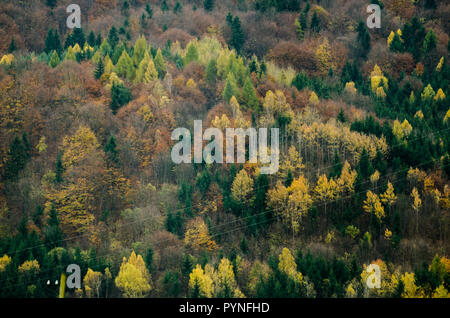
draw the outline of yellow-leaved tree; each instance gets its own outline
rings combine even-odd
[[[189,276],[189,283],[190,297],[195,298],[212,298],[214,291],[213,280],[210,276],[206,274],[201,265],[197,264]]]
[[[263,106],[263,114],[260,118],[259,122],[262,127],[268,127],[275,124],[275,118],[281,115],[287,118],[293,119],[293,113],[289,103],[286,100],[286,98],[283,92],[277,89],[274,94],[271,90],[268,90],[264,99]]]
[[[297,177],[299,178],[294,179],[290,186],[286,188],[280,181],[277,184],[276,188],[268,191],[268,205],[273,208],[275,214],[280,216],[282,221],[292,229],[293,233],[297,233],[300,228],[302,220],[307,214],[313,202],[311,195],[309,193],[309,185],[307,179],[303,176]]]
[[[330,69],[330,68],[334,68],[332,64],[332,58],[331,49],[327,38],[324,38],[323,42],[322,43],[317,49],[315,53],[318,66],[318,67],[320,71],[323,75],[327,74]]]
[[[422,201],[420,197],[419,193],[416,187],[415,186],[412,190],[411,194],[412,202],[412,207],[416,215],[416,235],[418,232],[418,226],[419,222],[418,218],[420,209],[422,205]]]
[[[208,230],[207,226],[201,217],[197,217],[189,222],[185,234],[184,242],[186,246],[195,250],[201,250],[206,249],[210,251],[215,250],[217,247],[216,243],[211,237]]]
[[[83,280],[84,287],[85,291],[87,297],[91,298],[95,297],[98,298],[100,297],[100,293],[103,276],[101,272],[97,272],[92,270],[93,269],[88,268],[88,270]]]
[[[392,133],[396,136],[398,140],[403,141],[410,135],[412,131],[412,127],[406,119],[401,123],[397,120],[394,121]]]
[[[302,273],[298,272],[297,269],[297,264],[296,264],[293,256],[288,248],[284,248],[279,256],[279,258],[278,269],[283,273],[285,274],[295,282],[300,284],[303,280],[303,278]]]
[[[62,162],[64,167],[66,168],[71,165],[78,163],[90,155],[94,151],[100,147],[100,144],[97,139],[93,131],[89,127],[85,126],[80,126],[76,132],[72,136],[68,136],[64,137],[62,146],[61,150],[63,150]]]
[[[342,168],[340,177],[337,180],[337,184],[339,191],[341,195],[348,195],[354,192],[354,186],[357,176],[357,172],[354,170],[352,170],[350,164],[346,160]]]
[[[375,193],[369,190],[366,195],[368,195],[366,199],[363,203],[363,207],[364,211],[370,214],[374,214],[379,221],[380,221],[384,218],[385,214],[384,208],[381,203],[379,196]]]
[[[391,182],[389,181],[388,180],[387,189],[382,195],[381,193],[380,197],[381,201],[389,207],[391,207],[395,202],[397,198],[396,194],[395,196],[394,188]]]
[[[150,274],[141,255],[136,255],[133,250],[128,260],[125,256],[120,267],[119,273],[115,280],[115,284],[121,291],[124,297],[129,298],[141,298],[146,296],[151,289],[150,281],[151,279]]]
[[[383,92],[387,91],[388,89],[388,80],[383,74],[383,73],[378,65],[375,65],[370,77],[371,81],[371,86],[372,92],[378,94],[377,90],[379,87],[383,88]]]
[[[279,174],[282,179],[285,180],[288,174],[290,170],[291,174],[292,172],[293,177],[298,177],[303,169],[306,167],[303,163],[303,159],[299,154],[299,153],[294,145],[292,145],[288,150],[288,151],[287,155],[282,157],[281,162],[279,169]]]
[[[327,177],[325,174],[322,174],[318,179],[316,187],[314,189],[314,197],[317,202],[322,202],[324,205],[324,210],[326,215],[327,211],[327,206],[328,202],[334,200],[338,195],[338,185],[331,177],[329,181]]]
[[[216,288],[216,297],[223,297],[228,298],[233,297],[240,298],[244,297],[243,293],[240,290],[236,281],[232,263],[226,258],[222,258],[219,264],[216,275],[215,274],[216,280],[215,284]]]
[[[403,298],[415,298],[419,297],[419,292],[418,288],[415,283],[415,274],[406,272],[401,276],[401,281],[403,282],[404,286],[404,290],[401,296]]]
[[[254,181],[247,173],[243,168],[236,176],[232,184],[231,193],[233,199],[241,203],[246,204],[253,200],[252,199]]]

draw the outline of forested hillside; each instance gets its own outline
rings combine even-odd
[[[450,298],[450,107],[450,2],[442,0],[101,0],[1,0],[0,13],[0,297],[58,297],[60,287],[54,284],[72,263],[81,268],[81,288],[66,288],[64,297],[431,297]],[[195,120],[203,120],[203,128],[280,128],[280,166],[276,174],[262,174],[260,163],[231,164],[207,163],[175,164],[171,157],[173,131],[180,126],[193,130]],[[66,7],[75,1],[81,7],[81,28],[68,29]],[[366,7],[372,3],[381,7],[381,28],[368,28]],[[377,264],[381,270],[381,288],[368,288],[368,265]]]

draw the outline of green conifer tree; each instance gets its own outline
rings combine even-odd
[[[102,59],[100,58],[96,66],[95,73],[94,71],[94,76],[96,79],[100,79],[100,78],[104,73],[104,65]]]
[[[158,48],[154,61],[154,64],[158,73],[159,78],[163,79],[166,73],[166,69],[165,62],[163,57],[162,52],[160,48]]]
[[[58,53],[54,50],[52,54],[49,62],[49,66],[50,66],[53,68],[60,64],[60,59]]]

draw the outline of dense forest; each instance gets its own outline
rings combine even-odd
[[[450,153],[450,63],[450,2],[441,0],[76,0],[81,9],[81,28],[68,28],[66,7],[75,0],[1,0],[0,11],[0,297],[59,297],[59,281],[71,263],[81,268],[81,285],[65,290],[65,298],[90,297],[360,297],[449,298],[450,284]],[[172,131],[180,126],[193,130],[194,120],[203,120],[203,128],[277,127],[280,132],[280,159],[278,173],[262,174],[260,163],[229,164],[207,163],[176,164],[171,160]],[[368,28],[366,6],[376,3],[381,9],[381,28]],[[369,288],[370,264],[380,266],[380,288]]]

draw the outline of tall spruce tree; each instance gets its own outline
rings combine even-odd
[[[402,29],[402,36],[404,43],[405,50],[413,55],[413,56],[416,61],[420,58],[423,42],[426,35],[426,31],[423,25],[416,15],[412,20],[406,23],[405,24]]]
[[[90,31],[90,32],[87,39],[87,43],[92,47],[96,46],[96,39],[95,35],[93,31]]]
[[[49,30],[46,37],[45,42],[44,53],[45,51],[48,55],[49,54],[53,51],[55,51],[59,54],[61,54],[62,50],[61,43],[58,32],[56,30],[50,29]]]
[[[117,29],[113,26],[112,26],[109,32],[108,37],[108,42],[112,50],[114,50],[115,49],[117,44],[118,44],[119,40]]]
[[[162,53],[161,49],[158,48],[156,55],[155,54],[154,64],[158,73],[159,78],[163,79],[166,73],[166,68],[164,59]]]
[[[63,237],[63,234],[59,226],[60,223],[58,217],[54,204],[52,204],[51,207],[49,214],[49,220],[48,220],[46,229],[45,234],[45,242],[46,246],[50,249],[52,249],[56,247],[61,246]]]
[[[169,11],[169,8],[166,0],[162,0],[161,5],[160,7],[162,12],[166,12]]]
[[[84,45],[86,41],[86,40],[83,29],[81,28],[75,28],[72,33],[72,36],[74,44],[79,44],[79,45],[82,49]]]
[[[145,12],[146,10],[149,19],[151,19],[153,16],[153,11],[150,4],[148,2],[145,7]]]
[[[245,38],[244,34],[241,27],[241,23],[239,17],[235,16],[231,25],[231,34],[230,45],[234,48],[239,54],[244,44]]]
[[[205,11],[212,11],[214,7],[214,0],[204,0],[204,7]]]
[[[104,71],[104,65],[102,59],[103,58],[100,58],[96,66],[96,68],[94,74],[95,78],[98,79],[103,75]]]
[[[109,162],[116,164],[118,163],[118,153],[116,141],[114,135],[111,135],[107,142],[105,146],[105,152],[107,156]]]
[[[63,177],[64,169],[62,161],[62,155],[60,152],[57,156],[55,168],[55,183],[59,184],[60,183],[63,181]]]
[[[15,41],[14,36],[13,36],[9,45],[7,52],[10,53],[14,53],[12,52],[16,51],[17,47],[15,43]]]
[[[310,29],[312,32],[316,32],[316,33],[320,31],[321,27],[320,20],[318,16],[316,11],[315,10],[312,16],[310,25]]]
[[[24,144],[23,137],[21,140],[17,135],[11,143],[10,148],[8,154],[6,164],[5,162],[4,176],[3,176],[5,180],[15,180],[17,177],[20,171],[24,169],[26,164],[29,157],[27,153],[26,145]]]
[[[368,53],[371,49],[370,36],[366,26],[362,21],[360,21],[357,28],[357,41],[358,55],[363,58],[366,58]]]
[[[207,66],[205,73],[205,79],[206,83],[212,86],[215,85],[217,77],[217,63],[215,59],[211,59]]]
[[[122,106],[129,102],[131,99],[131,91],[122,84],[118,84],[114,83],[113,84],[111,88],[111,100],[110,107],[112,110],[113,114],[116,114],[118,109]]]

